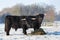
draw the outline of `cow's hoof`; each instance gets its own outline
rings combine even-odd
[[[27,33],[24,33],[24,35],[27,35]]]
[[[24,35],[28,35],[26,34],[24,33]]]
[[[5,34],[8,36],[9,36],[9,34]]]

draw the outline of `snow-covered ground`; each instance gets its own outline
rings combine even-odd
[[[53,26],[49,27],[42,26],[41,29],[42,27],[47,34],[45,35],[25,35],[22,33],[22,29],[18,29],[16,32],[14,29],[11,29],[10,34],[9,36],[6,36],[6,34],[4,30],[4,26],[5,28],[4,24],[0,24],[0,40],[60,40],[60,26],[54,26],[52,27]],[[26,31],[29,33],[31,33],[31,31],[35,31],[31,28]]]

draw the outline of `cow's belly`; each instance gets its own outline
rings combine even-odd
[[[12,28],[21,28],[21,25],[16,24],[12,24]]]

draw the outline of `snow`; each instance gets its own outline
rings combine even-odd
[[[42,27],[47,34],[45,35],[25,35],[21,32],[23,32],[22,29],[23,28],[21,28],[16,31],[15,30],[11,28],[10,33],[10,34],[11,35],[7,36],[4,30],[5,25],[4,24],[0,24],[0,40],[60,40],[60,26],[56,27],[58,26],[54,26],[48,27],[42,26],[41,29]],[[31,33],[31,31],[34,31],[33,28],[31,28],[27,30],[27,33]]]

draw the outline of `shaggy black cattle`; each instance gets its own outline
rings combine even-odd
[[[28,28],[34,28],[34,31],[38,29],[39,29],[39,28],[41,25],[42,21],[44,17],[44,14],[38,14],[40,15],[32,16],[6,16],[5,21],[5,29],[6,35],[9,35],[9,32],[11,28],[14,28],[16,30],[19,28],[23,28],[23,33],[26,34],[27,34],[26,31]]]

